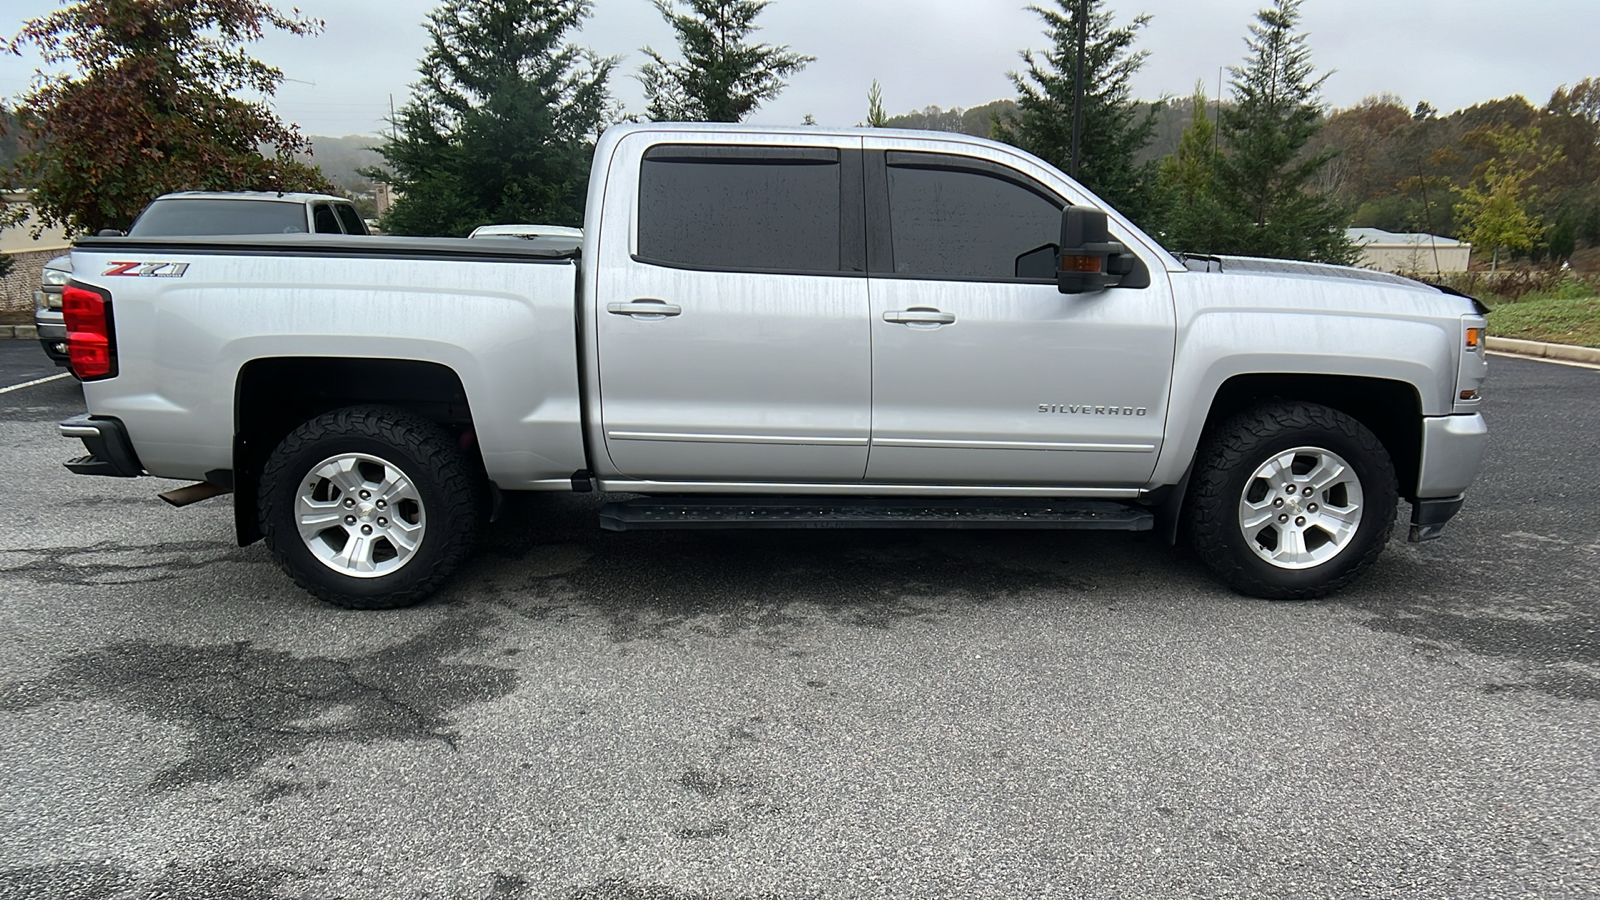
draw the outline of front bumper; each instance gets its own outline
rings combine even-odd
[[[70,460],[63,465],[76,474],[121,477],[135,477],[143,474],[143,469],[129,440],[123,422],[113,417],[100,417],[83,414],[62,421],[58,427],[63,437],[81,439],[88,455]]]
[[[45,353],[58,365],[68,365],[67,340],[67,330],[62,312],[56,310],[36,309],[34,317],[34,323],[37,330],[37,336]]]
[[[1481,413],[1423,418],[1423,436],[1416,496],[1420,498],[1447,498],[1461,495],[1470,485],[1480,471],[1487,444],[1488,430]]]
[[[1444,527],[1462,508],[1465,492],[1480,471],[1487,445],[1488,428],[1481,414],[1424,417],[1422,447],[1416,496],[1408,539],[1413,543],[1439,538]]]

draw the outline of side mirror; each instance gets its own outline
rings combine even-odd
[[[1110,239],[1107,215],[1103,210],[1068,205],[1063,209],[1060,250],[1056,274],[1059,292],[1066,294],[1094,292],[1117,286],[1135,288],[1147,287],[1150,283],[1148,271],[1141,260],[1121,243]]]
[[[96,236],[105,237],[119,237],[126,236],[125,232],[116,229],[106,228],[98,231]]]

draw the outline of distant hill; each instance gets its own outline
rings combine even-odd
[[[963,133],[980,137],[989,137],[991,123],[996,117],[1017,112],[1016,102],[1009,99],[1002,99],[966,109],[955,107],[947,109],[932,104],[922,110],[890,117],[886,127]],[[1158,111],[1151,142],[1136,155],[1137,162],[1160,158],[1175,151],[1184,129],[1190,124],[1191,115],[1188,97],[1161,105]]]
[[[21,132],[20,124],[12,111],[0,104],[0,173],[8,170],[22,151]],[[0,185],[0,187],[16,187],[16,185]]]
[[[299,160],[319,167],[325,176],[338,187],[350,193],[366,193],[372,190],[372,182],[356,173],[358,169],[383,164],[382,157],[373,148],[383,143],[382,137],[366,135],[348,135],[343,137],[307,136],[313,147],[310,156],[296,155]]]
[[[966,109],[958,107],[943,109],[936,105],[902,115],[889,117],[885,127],[962,133],[980,137],[989,137],[990,122],[998,115],[1015,111],[1016,103],[1006,98]]]

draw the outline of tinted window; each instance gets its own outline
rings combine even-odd
[[[1014,180],[994,171],[898,163],[891,157],[888,172],[894,273],[905,275],[1016,281],[1019,257],[1060,239],[1062,203],[1044,194],[1041,187],[1024,185],[1021,175]],[[916,154],[894,154],[909,162]]]
[[[368,233],[364,223],[353,206],[345,204],[332,204],[334,209],[343,228],[345,233],[355,235],[367,235]]]
[[[313,208],[313,220],[316,232],[320,234],[342,234],[343,232],[331,208],[325,203],[318,203]]]
[[[638,253],[644,259],[695,268],[800,272],[835,272],[840,271],[840,167],[838,151],[827,149],[711,147],[654,147],[646,154],[641,171]]]
[[[250,234],[303,233],[307,230],[304,209],[300,203],[265,200],[174,198],[153,201],[129,229],[129,236],[181,236]]]

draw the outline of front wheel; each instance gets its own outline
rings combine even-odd
[[[1194,487],[1188,506],[1192,540],[1199,555],[1226,583],[1244,594],[1271,599],[1308,599],[1331,593],[1353,580],[1374,561],[1390,537],[1397,505],[1396,475],[1389,455],[1375,435],[1357,420],[1332,408],[1305,402],[1277,402],[1232,417],[1209,436],[1196,463]]]
[[[467,558],[476,537],[481,488],[474,469],[447,431],[432,422],[401,410],[377,407],[334,410],[298,427],[279,444],[264,466],[259,495],[262,528],[271,553],[297,584],[325,601],[348,608],[383,609],[414,605],[438,587]]]

